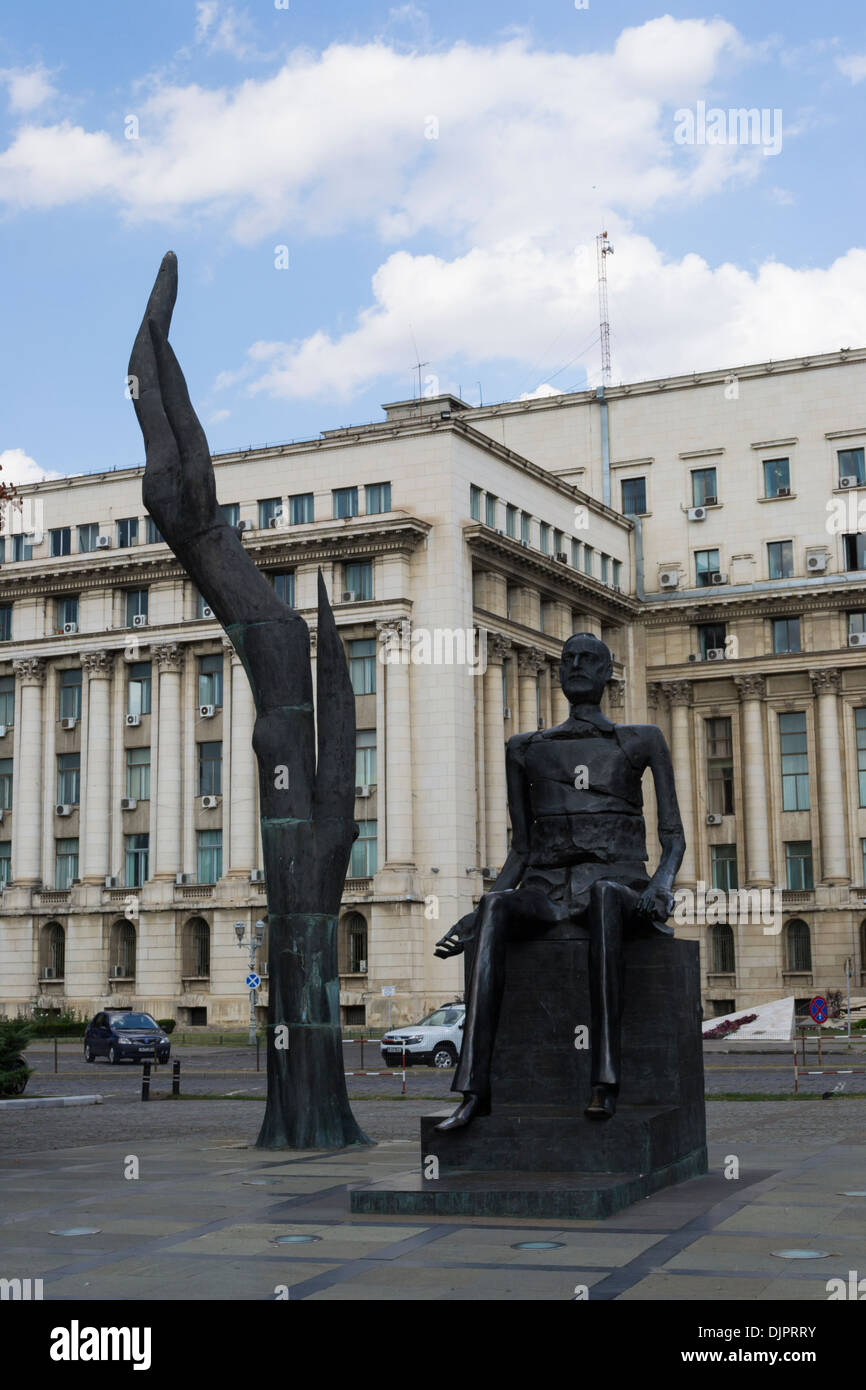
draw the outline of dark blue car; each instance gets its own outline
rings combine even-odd
[[[170,1059],[170,1039],[149,1014],[130,1010],[113,1009],[98,1013],[87,1027],[84,1042],[85,1062],[94,1062],[97,1056],[106,1056],[109,1062],[115,1064],[125,1060],[140,1062],[151,1060],[164,1063]]]

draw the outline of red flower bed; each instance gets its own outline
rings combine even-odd
[[[703,1033],[703,1040],[717,1039],[722,1038],[735,1032],[742,1026],[755,1020],[758,1016],[753,1013],[734,1019],[724,1020],[714,1028]]]

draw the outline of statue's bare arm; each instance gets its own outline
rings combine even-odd
[[[673,767],[670,752],[661,730],[652,725],[646,725],[644,731],[648,764],[652,773],[658,811],[659,838],[662,850],[661,858],[649,884],[639,900],[638,910],[649,915],[669,916],[673,904],[672,890],[675,876],[682,862],[685,850],[685,838],[676,793]]]

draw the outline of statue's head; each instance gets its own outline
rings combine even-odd
[[[607,645],[591,633],[576,633],[564,643],[560,663],[560,683],[563,691],[570,704],[599,704],[606,685],[612,674],[612,655]]]

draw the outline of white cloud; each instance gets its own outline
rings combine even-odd
[[[258,50],[252,37],[253,27],[250,17],[246,11],[239,12],[231,5],[223,6],[219,0],[197,0],[195,42],[204,46],[209,54],[225,54],[240,60],[258,59],[269,56]]]
[[[841,72],[850,79],[852,83],[856,84],[866,78],[866,54],[837,57],[836,65]]]
[[[0,452],[0,482],[7,484],[23,485],[59,477],[63,475],[41,468],[33,458],[20,448],[10,448]]]
[[[10,110],[16,113],[26,114],[45,104],[55,96],[56,92],[48,70],[40,65],[31,69],[10,69],[0,70],[0,79],[6,83]]]

